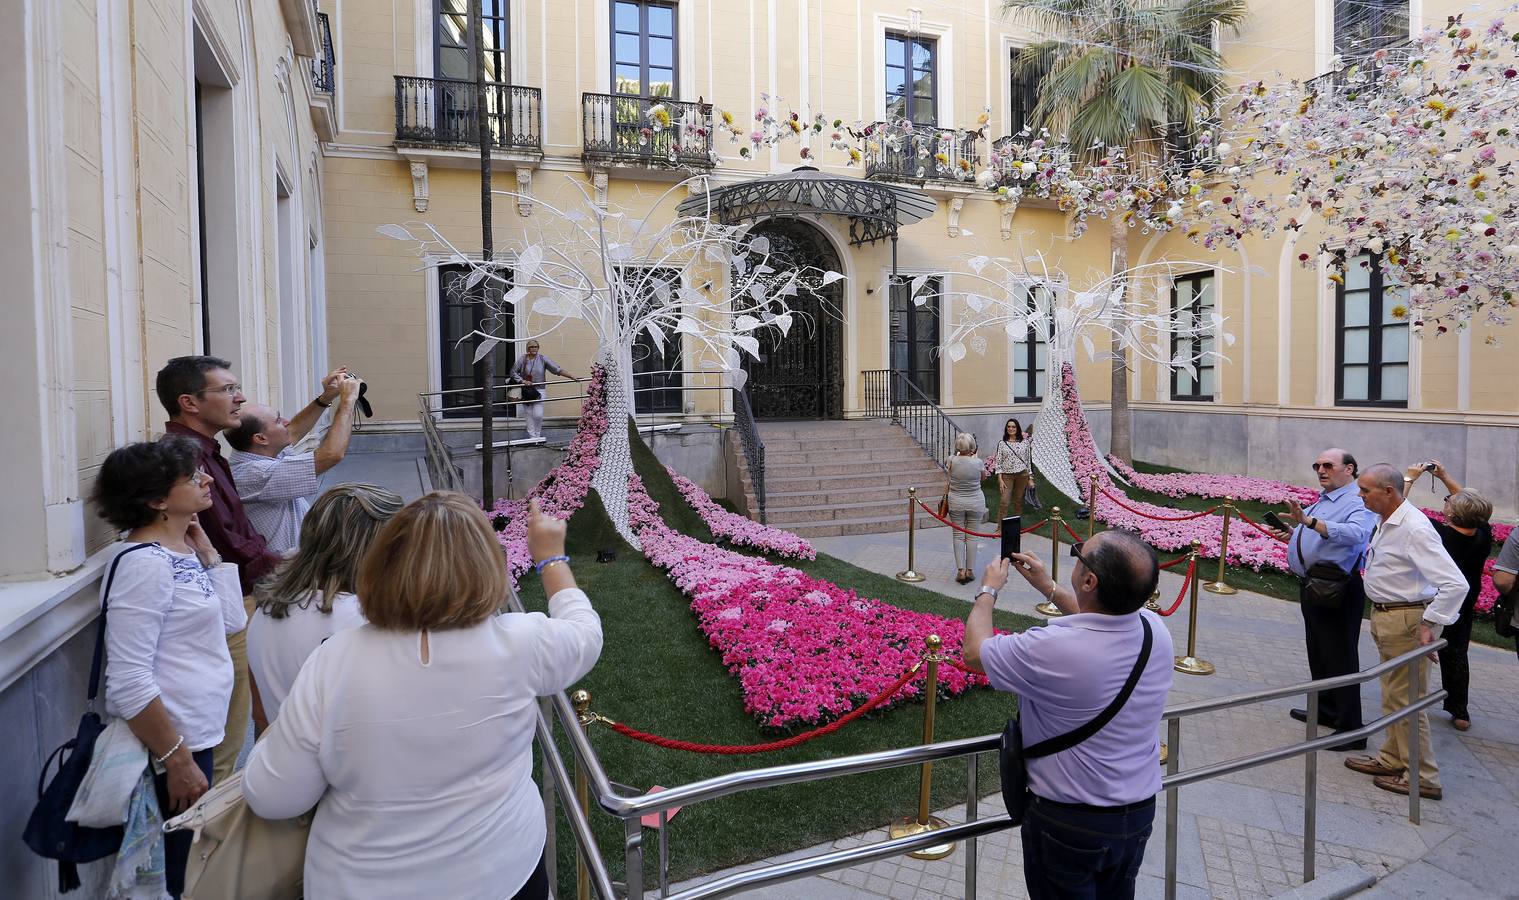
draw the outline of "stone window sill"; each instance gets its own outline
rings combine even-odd
[[[82,566],[64,576],[24,581],[0,582],[0,692],[5,690],[96,618],[98,611],[99,580],[106,566],[119,550],[119,544],[113,544],[88,557]]]

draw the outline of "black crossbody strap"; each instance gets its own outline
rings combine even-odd
[[[1096,734],[1112,720],[1127,702],[1140,679],[1149,659],[1153,642],[1152,630],[1148,620],[1141,614],[1140,619],[1144,634],[1142,646],[1135,664],[1122,688],[1110,704],[1096,717],[1084,725],[1064,734],[1049,738],[1023,749],[1024,759],[1051,755],[1074,747]]]
[[[97,633],[89,680],[88,701],[94,701],[97,697],[103,664],[107,609],[110,591],[119,564],[127,554],[154,545],[150,543],[141,543],[126,549],[115,557],[109,570],[102,598],[101,613]]]

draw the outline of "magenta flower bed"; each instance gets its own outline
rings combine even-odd
[[[764,552],[790,558],[811,560],[816,558],[816,551],[807,541],[789,532],[764,525],[726,510],[712,499],[699,485],[666,466],[667,472],[678,490],[716,537],[731,544],[745,546]]]

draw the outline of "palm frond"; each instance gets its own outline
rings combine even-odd
[[[1058,130],[1058,126],[1069,120],[1074,111],[1102,91],[1116,70],[1117,59],[1107,49],[1088,46],[1062,55],[1039,84],[1039,100],[1033,113],[1035,123]]]

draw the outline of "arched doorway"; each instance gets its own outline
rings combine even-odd
[[[796,321],[785,339],[769,330],[759,336],[759,358],[745,358],[744,367],[748,377],[745,390],[756,417],[773,419],[841,419],[843,411],[843,281],[823,286],[820,277],[804,278],[790,303]],[[794,271],[802,268],[814,273],[843,271],[840,258],[825,235],[810,223],[794,218],[769,219],[752,228],[749,237],[766,236],[770,245],[769,265],[777,271],[770,278],[777,287]]]

